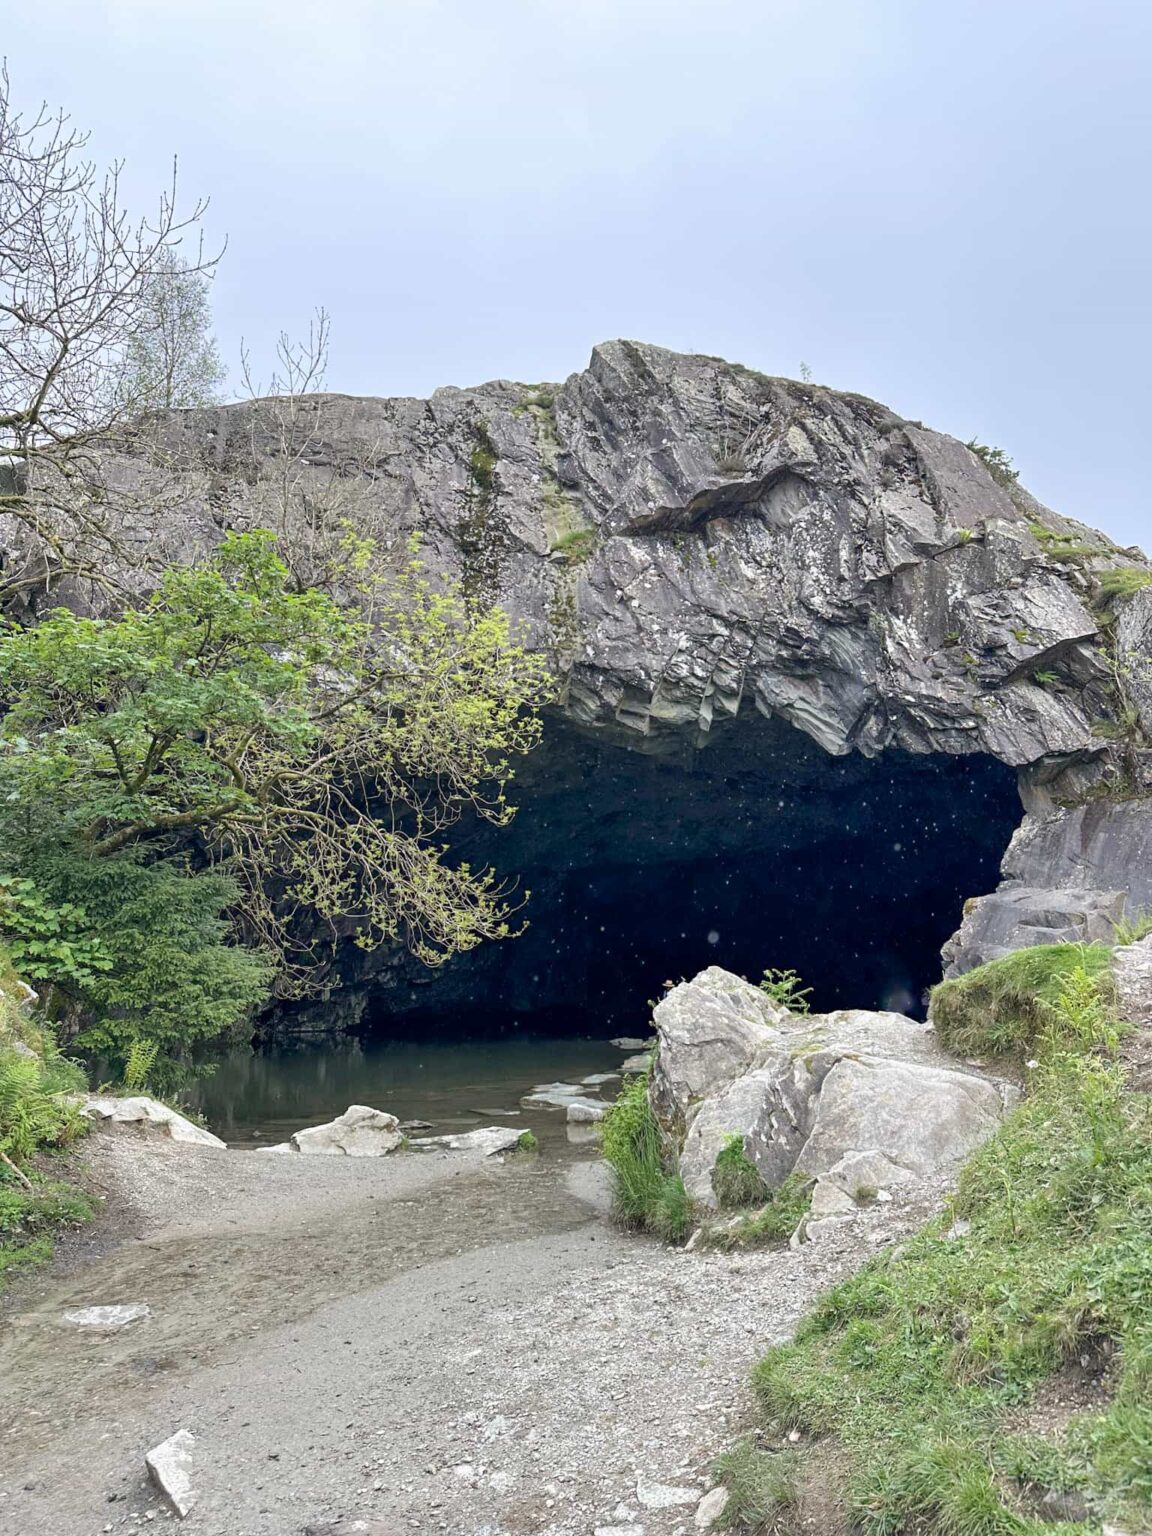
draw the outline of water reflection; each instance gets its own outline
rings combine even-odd
[[[432,1122],[433,1134],[468,1129],[486,1123],[520,1125],[547,1139],[565,1139],[564,1111],[521,1108],[520,1097],[539,1083],[557,1081],[579,1082],[584,1076],[618,1069],[623,1054],[602,1040],[506,1039],[484,1042],[329,1042],[286,1049],[238,1050],[221,1057],[212,1076],[198,1083],[190,1096],[217,1134],[232,1142],[284,1139],[297,1129],[333,1118],[353,1103],[364,1103],[406,1119]],[[610,1082],[601,1090],[611,1099],[617,1085]]]

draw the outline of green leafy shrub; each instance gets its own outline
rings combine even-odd
[[[693,1207],[679,1175],[667,1168],[663,1135],[648,1100],[648,1080],[645,1074],[626,1080],[620,1094],[605,1116],[601,1128],[603,1154],[612,1169],[615,1219],[630,1229],[650,1231],[668,1241],[682,1241],[692,1227]]]
[[[212,872],[190,873],[176,861],[148,864],[132,853],[104,859],[61,853],[42,857],[37,866],[38,883],[52,898],[84,909],[110,965],[83,984],[61,984],[60,1013],[83,1021],[76,1045],[107,1062],[122,1080],[134,1044],[145,1040],[156,1047],[147,1075],[159,1092],[171,1089],[179,1080],[189,1047],[241,1025],[267,994],[273,972],[268,956],[232,943],[225,911],[237,894],[233,880]]]
[[[760,1204],[768,1199],[769,1191],[757,1168],[747,1157],[744,1151],[744,1138],[737,1133],[727,1137],[715,1163],[712,1174],[712,1185],[721,1209],[735,1209]]]
[[[1005,488],[1012,488],[1018,483],[1019,475],[1006,451],[998,447],[984,444],[972,438],[966,445],[984,464],[994,479]]]
[[[1117,946],[1125,946],[1137,942],[1152,933],[1152,910],[1142,909],[1129,917],[1120,919],[1114,926],[1114,939]]]
[[[988,1054],[1003,1055],[1030,1050],[1055,1023],[1068,1027],[1068,1018],[1053,1013],[1070,982],[1081,988],[1085,979],[1105,993],[1110,987],[1110,951],[1105,945],[1040,945],[1015,951],[934,987],[930,1012],[937,1034],[946,1048],[961,1056]]]
[[[526,1129],[519,1136],[516,1143],[516,1150],[523,1152],[537,1152],[539,1145],[538,1139],[530,1129]]]
[[[52,903],[31,879],[7,875],[0,876],[0,928],[12,965],[31,982],[64,982],[83,987],[112,966],[111,961],[83,909],[70,902]]]
[[[810,1010],[809,998],[813,989],[804,987],[800,978],[794,970],[769,968],[765,972],[759,986],[772,1000],[795,1014],[807,1014]]]

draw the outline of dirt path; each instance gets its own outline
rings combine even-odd
[[[30,1289],[0,1326],[0,1530],[7,1536],[96,1536],[170,1518],[141,1475],[143,1452],[182,1427],[195,1433],[198,1503],[183,1527],[195,1536],[297,1536],[324,1520],[373,1518],[387,1531],[477,1536],[591,1536],[597,1526],[638,1526],[649,1536],[688,1531],[710,1462],[749,1412],[745,1377],[758,1352],[785,1335],[819,1290],[856,1264],[884,1235],[866,1219],[842,1246],[738,1256],[673,1252],[617,1233],[606,1223],[603,1170],[591,1160],[513,1159],[503,1165],[451,1153],[375,1160],[269,1158],[106,1139],[94,1151],[99,1173],[128,1210],[134,1232],[104,1255]],[[153,1315],[110,1337],[63,1327],[59,1314],[72,1306],[145,1301]]]

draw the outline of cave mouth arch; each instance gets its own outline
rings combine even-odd
[[[513,875],[529,897],[521,914],[528,924],[519,937],[481,947],[432,971],[401,955],[367,983],[357,1032],[368,1038],[493,1038],[513,1033],[594,1036],[646,1033],[650,1002],[672,983],[712,963],[757,980],[767,967],[793,968],[812,989],[812,1009],[887,1007],[920,1015],[926,988],[940,978],[940,946],[959,924],[964,900],[994,888],[1001,858],[1022,814],[1014,770],[994,758],[887,752],[880,757],[832,756],[783,720],[744,715],[701,749],[658,755],[628,750],[552,716],[540,748],[521,766],[512,797],[520,808],[510,827],[462,826],[453,840],[454,856]]]

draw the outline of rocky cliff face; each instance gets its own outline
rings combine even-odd
[[[1139,795],[1152,775],[1138,747],[1152,710],[1148,659],[1152,595],[1146,591],[1108,611],[1097,577],[1102,570],[1145,571],[1144,557],[1047,511],[958,442],[862,397],[764,376],[720,360],[619,341],[595,348],[588,368],[557,387],[496,382],[473,389],[441,389],[428,401],[317,396],[305,403],[304,493],[349,495],[354,519],[393,539],[417,532],[428,563],[516,615],[531,645],[547,650],[564,685],[559,712],[601,742],[675,760],[757,713],[796,728],[827,754],[983,754],[1017,770],[1028,817],[1009,854],[1006,891],[952,945],[954,969],[1020,937],[1090,927],[1130,883],[1117,850],[1133,828],[1152,845],[1152,812]],[[222,525],[268,522],[266,495],[284,446],[257,405],[178,414],[164,428],[180,491],[168,532],[174,551],[211,539]],[[1092,809],[1062,810],[1060,804],[1100,795]],[[1057,891],[1049,913],[1036,893]]]

